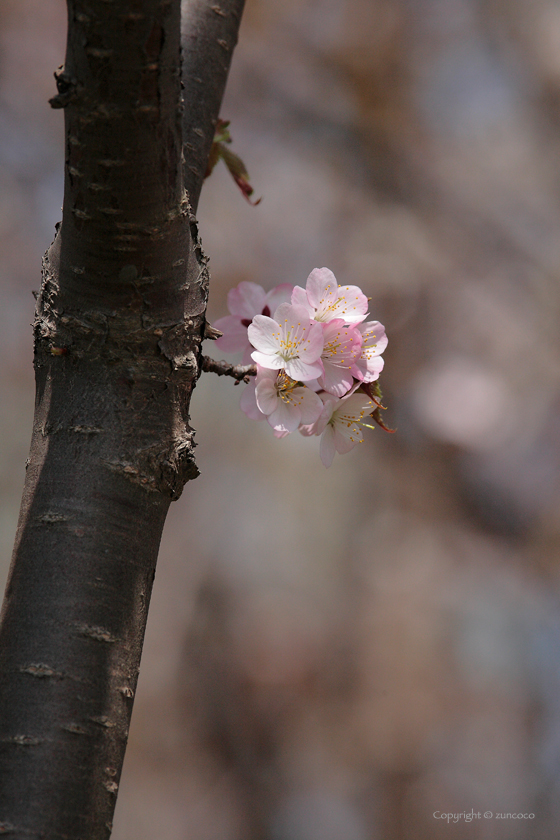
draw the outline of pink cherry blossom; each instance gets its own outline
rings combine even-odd
[[[323,348],[323,334],[321,325],[313,322],[302,307],[282,303],[276,310],[274,319],[264,315],[256,315],[248,328],[249,340],[255,349],[250,356],[258,365],[272,370],[285,369],[288,376],[292,379],[303,382],[314,379],[323,374],[324,369],[320,358]]]
[[[255,395],[257,408],[267,417],[269,425],[274,429],[278,436],[283,436],[296,430],[300,424],[312,424],[318,419],[323,409],[323,404],[320,398],[310,389],[297,383],[282,371],[259,368],[257,378]]]
[[[345,326],[343,319],[335,319],[323,325],[323,332],[324,346],[321,358],[324,366],[324,374],[319,378],[318,383],[323,389],[337,397],[342,397],[350,390],[354,382],[353,372],[354,364],[361,353],[362,343],[362,333],[354,326]]]
[[[359,287],[355,286],[339,286],[332,271],[327,268],[315,268],[307,278],[306,289],[295,285],[291,300],[293,304],[305,307],[310,317],[317,321],[329,322],[335,319],[343,319],[345,324],[357,324],[364,320],[367,315],[368,305],[368,300]]]
[[[354,375],[359,379],[367,383],[377,380],[384,366],[384,360],[380,357],[387,346],[388,342],[384,326],[377,321],[370,321],[364,323],[358,324],[356,328],[360,331],[363,340],[361,354],[355,361]]]
[[[255,283],[242,282],[228,294],[229,315],[215,323],[225,333],[217,343],[224,350],[244,350],[244,362],[255,361],[258,375],[243,391],[239,406],[250,419],[267,421],[277,438],[285,437],[297,429],[305,436],[320,436],[320,457],[325,467],[330,467],[336,453],[345,454],[363,441],[362,427],[371,427],[365,418],[370,415],[380,425],[390,431],[381,421],[375,410],[380,404],[376,396],[378,389],[370,384],[377,380],[383,367],[382,354],[388,344],[384,328],[378,321],[366,321],[368,300],[357,286],[338,286],[333,273],[327,268],[316,268],[309,275],[305,288],[283,284],[267,293]]]
[[[305,434],[321,435],[320,452],[321,460],[325,467],[330,467],[334,458],[335,453],[344,454],[348,452],[357,444],[363,442],[362,426],[364,417],[370,414],[375,408],[375,403],[363,393],[357,392],[338,400],[329,395],[324,396],[324,408],[319,418],[311,428],[299,429]]]
[[[247,328],[256,314],[262,314],[269,316],[274,313],[278,306],[282,303],[289,303],[293,286],[286,283],[275,287],[267,293],[260,285],[247,281],[243,281],[228,293],[228,308],[231,314],[219,319],[214,323],[215,327],[223,332],[223,336],[216,341],[216,346],[225,352],[243,352],[242,364],[247,364],[251,362],[251,353],[253,349],[248,341]]]

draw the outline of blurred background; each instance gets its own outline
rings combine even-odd
[[[209,320],[226,314],[226,292],[241,281],[302,284],[314,266],[330,266],[341,284],[358,284],[371,298],[371,315],[385,324],[390,340],[381,381],[393,436],[376,427],[362,446],[323,469],[316,439],[274,439],[269,427],[246,419],[237,406],[243,387],[205,373],[191,401],[201,475],[172,507],[164,535],[113,836],[118,840],[539,840],[556,836],[560,817],[560,624],[558,573],[560,548],[560,1],[545,0],[248,0],[223,111],[261,203],[256,209],[246,203],[221,163],[205,186],[198,215],[212,274]],[[63,118],[46,104],[55,91],[53,71],[64,59],[66,12],[63,0],[0,0],[0,271],[4,300],[0,308],[1,574],[7,575],[31,430],[33,399],[31,322],[42,254],[51,241],[62,201]],[[533,819],[479,819],[448,824],[440,814],[470,812],[534,814]]]

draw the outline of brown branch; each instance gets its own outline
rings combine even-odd
[[[233,365],[224,361],[217,361],[207,356],[202,356],[201,363],[201,370],[205,372],[212,372],[220,376],[226,375],[232,377],[237,380],[237,384],[241,381],[249,383],[251,377],[257,374],[257,365]]]

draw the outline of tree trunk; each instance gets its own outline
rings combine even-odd
[[[45,258],[35,324],[36,405],[31,450],[13,559],[3,608],[0,642],[0,835],[93,840],[109,837],[125,748],[160,537],[170,501],[179,497],[185,481],[197,475],[189,417],[190,395],[199,375],[209,276],[184,184],[196,205],[244,0],[196,0],[186,4],[185,127],[189,139],[182,166],[180,0],[129,0],[115,4],[102,0],[68,0],[69,25],[66,61],[52,105],[66,109],[66,156],[63,222]]]

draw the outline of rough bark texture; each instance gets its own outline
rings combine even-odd
[[[180,0],[130,0],[116,4],[101,0],[68,0],[69,20],[67,56],[52,106],[65,108],[67,144],[63,222],[45,259],[35,324],[36,409],[30,457],[13,561],[3,609],[0,645],[0,835],[95,840],[110,834],[136,683],[159,542],[169,502],[179,496],[185,481],[197,475],[188,412],[191,392],[198,377],[208,289],[208,273],[183,181],[180,70]],[[205,65],[199,53],[200,92],[213,91],[208,101],[191,104],[205,137],[212,134],[229,65]],[[187,3],[185,28],[197,41],[200,14],[190,19]],[[233,17],[209,13],[229,26],[243,5],[235,1]],[[198,196],[202,176],[189,187]]]

